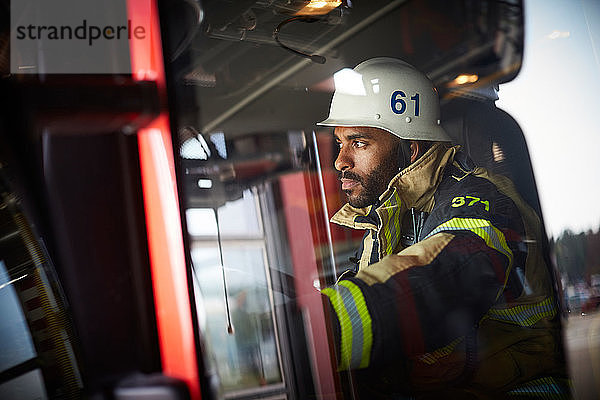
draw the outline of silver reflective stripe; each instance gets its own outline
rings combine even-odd
[[[363,338],[363,332],[362,321],[352,294],[348,288],[342,285],[338,285],[338,290],[341,295],[352,326],[352,346],[350,366],[355,368],[360,366],[362,360]]]
[[[534,325],[544,318],[553,318],[557,311],[554,303],[553,298],[549,297],[538,303],[522,305],[514,307],[502,309],[493,308],[488,311],[487,316],[492,319],[515,324],[522,326],[529,327]]]
[[[569,380],[565,379],[556,379],[552,377],[542,377],[518,386],[518,387],[507,392],[508,398],[515,396],[519,398],[546,399],[551,400],[557,399],[571,400],[571,385]]]

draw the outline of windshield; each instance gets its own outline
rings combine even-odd
[[[576,309],[567,299],[578,293],[578,307],[597,292],[600,280],[594,267],[567,264],[570,243],[593,243],[599,220],[594,207],[569,206],[564,193],[578,193],[576,202],[595,198],[594,155],[584,156],[586,174],[575,174],[587,184],[572,178],[565,148],[565,131],[579,143],[592,142],[594,97],[598,64],[595,55],[598,9],[590,0],[577,5],[531,1],[393,1],[322,2],[321,14],[302,8],[315,2],[258,1],[232,2],[204,1],[200,10],[193,2],[182,2],[162,16],[168,32],[166,49],[173,102],[185,218],[200,333],[206,344],[207,363],[214,366],[219,379],[218,390],[228,398],[272,395],[299,399],[328,391],[352,393],[353,375],[336,371],[327,310],[305,298],[311,293],[333,285],[344,272],[353,270],[365,245],[365,231],[328,223],[347,200],[334,165],[340,148],[330,128],[315,125],[328,117],[332,96],[342,82],[350,82],[354,66],[372,57],[393,57],[406,61],[427,75],[436,87],[441,107],[441,127],[476,165],[511,179],[524,203],[542,218],[542,236],[535,240],[552,272],[556,266],[563,277],[556,279],[567,311]],[[580,146],[591,153],[596,147]],[[584,102],[591,112],[581,112]]]

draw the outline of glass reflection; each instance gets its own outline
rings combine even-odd
[[[0,324],[0,372],[24,362],[36,356],[36,354],[31,336],[21,304],[14,286],[15,279],[11,280],[4,261],[0,259],[0,315],[2,315],[2,324]]]
[[[200,208],[187,210],[188,230],[192,237],[192,248],[191,252],[197,295],[203,299],[202,321],[207,339],[219,373],[223,390],[227,393],[270,385],[282,382],[282,374],[273,314],[273,304],[269,286],[268,267],[262,227],[259,219],[257,198],[250,190],[245,190],[241,199],[228,202],[217,209],[218,225],[214,209]],[[220,237],[216,234],[220,228]]]

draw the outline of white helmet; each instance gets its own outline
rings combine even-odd
[[[403,139],[413,140],[446,141],[451,140],[440,124],[440,111],[437,91],[429,79],[411,65],[398,59],[383,57],[363,61],[352,70],[344,69],[334,75],[336,89],[332,99],[328,118],[317,124],[322,126],[371,127],[383,129]]]

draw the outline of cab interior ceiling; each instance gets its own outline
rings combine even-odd
[[[200,133],[224,132],[228,138],[255,132],[283,132],[315,128],[314,123],[326,117],[329,101],[334,89],[332,76],[338,70],[353,66],[366,59],[378,56],[388,56],[404,59],[426,73],[441,91],[442,108],[451,96],[450,84],[459,74],[476,74],[480,79],[471,88],[486,87],[511,80],[517,74],[521,64],[523,45],[523,27],[522,0],[347,0],[326,15],[314,17],[309,20],[295,20],[280,27],[278,38],[286,46],[308,55],[316,54],[327,58],[323,65],[286,50],[275,41],[273,33],[276,27],[293,16],[307,1],[285,0],[185,0],[180,4],[201,5],[202,22],[192,17],[186,25],[176,28],[183,32],[177,39],[180,48],[171,56],[173,68],[180,83],[193,86],[198,95],[200,116],[196,128]]]

